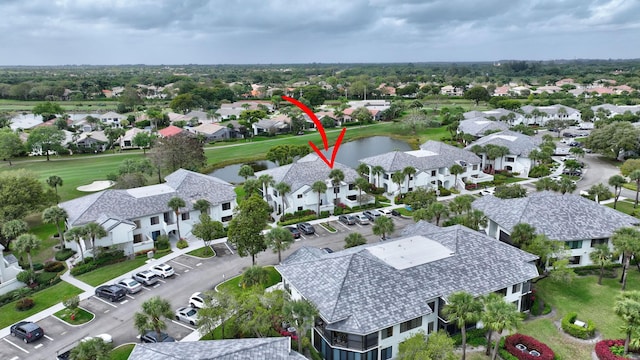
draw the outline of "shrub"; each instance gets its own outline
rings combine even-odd
[[[111,264],[119,262],[126,260],[123,250],[110,250],[108,251],[103,251],[98,254],[95,258],[95,262],[98,266],[102,266]]]
[[[17,301],[15,306],[17,311],[25,311],[31,309],[35,304],[32,298],[25,298]]]
[[[313,215],[315,219],[316,217],[316,212],[312,210],[309,209],[305,210],[300,210],[293,213],[286,213],[281,216],[280,220],[281,222],[285,222],[291,220],[298,220],[297,222],[302,221],[298,219],[300,218],[307,217],[311,215]]]
[[[447,196],[451,195],[451,191],[443,187],[439,187],[439,191],[440,195],[438,196]]]
[[[529,172],[529,177],[534,178],[539,178],[541,177],[550,175],[551,173],[550,169],[547,166],[543,165],[539,165],[531,168]]]
[[[588,265],[574,268],[574,272],[578,275],[582,276],[587,275],[600,275],[600,265]],[[616,269],[622,267],[622,264],[616,263],[610,264],[605,266],[604,277],[616,278]]]
[[[33,263],[33,269],[34,271],[38,271],[44,269],[44,265],[41,263]]]
[[[97,268],[98,267],[96,263],[92,261],[88,262],[85,259],[85,263],[78,265],[77,265],[70,270],[71,275],[76,276],[89,272]]]
[[[16,276],[17,280],[26,284],[31,284],[35,279],[35,272],[34,272],[30,270],[20,271]]]
[[[321,211],[319,218],[326,218],[330,216],[330,212],[328,211]]]
[[[184,239],[180,239],[177,243],[176,245],[178,249],[183,249],[189,246],[188,242]]]
[[[156,249],[161,250],[168,249],[170,246],[169,237],[166,235],[161,235],[157,237],[155,241],[155,245]]]
[[[76,253],[74,250],[66,248],[65,248],[58,251],[55,254],[55,260],[60,261],[65,261]]]
[[[56,261],[50,261],[44,264],[44,271],[47,272],[53,273],[57,273],[64,270],[65,268],[64,264],[62,262]]]
[[[314,212],[314,214],[313,215],[309,215],[304,217],[293,219],[285,221],[280,221],[278,224],[282,226],[285,226],[298,223],[301,222],[305,222],[317,219],[317,217]]]
[[[554,352],[546,345],[531,337],[521,334],[516,333],[505,338],[505,349],[519,360],[553,360],[555,356]],[[541,356],[534,356],[526,352],[521,351],[515,347],[518,344],[523,344],[529,349],[533,349],[539,352]]]
[[[591,320],[587,320],[587,328],[573,324],[577,318],[577,312],[571,312],[563,317],[561,324],[564,331],[570,335],[577,338],[583,339],[587,339],[593,337],[595,333],[595,327]]]
[[[630,359],[620,355],[614,354],[613,350],[618,353],[620,348],[624,349],[624,340],[603,340],[596,343],[595,350],[596,355],[599,360],[619,360]]]
[[[57,273],[47,272],[42,272],[35,275],[35,281],[40,285],[45,285],[45,287],[49,286],[51,284],[52,280],[56,278],[58,275]]]
[[[466,336],[467,334],[467,343],[468,345],[477,347],[486,345],[486,329],[473,329],[467,331]],[[462,342],[462,337],[460,332],[455,334],[450,337],[455,341],[455,346],[461,346]]]

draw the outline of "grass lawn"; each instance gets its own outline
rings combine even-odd
[[[219,291],[227,291],[239,295],[246,290],[241,287],[240,284],[243,275],[240,275],[230,279],[218,286]],[[276,284],[281,281],[281,277],[279,273],[278,273],[273,266],[266,266],[265,268],[269,274],[269,279],[268,283],[263,285],[263,289],[265,289]]]
[[[97,286],[108,281],[137,268],[145,264],[146,259],[148,258],[140,256],[132,260],[129,260],[114,264],[108,265],[78,276],[76,278],[81,281],[93,286]]]
[[[630,190],[635,191],[636,191],[637,187],[635,182],[629,182],[631,183],[627,183],[623,184],[623,187]]]
[[[28,310],[22,312],[15,310],[15,301],[0,307],[0,328],[4,328],[54,305],[69,297],[82,293],[82,290],[65,282],[61,282],[44,290],[38,292],[30,296],[35,302],[35,306]]]
[[[112,350],[110,354],[110,360],[127,360],[129,357],[135,345],[136,344],[124,344]]]
[[[93,314],[79,307],[76,312],[76,317],[72,320],[70,314],[71,316],[70,310],[66,309],[61,310],[55,313],[54,316],[72,325],[80,325],[86,323],[90,321],[94,318]]]
[[[207,246],[188,252],[187,255],[190,255],[195,256],[201,258],[209,258],[215,256],[215,253],[211,247],[205,247]]]
[[[616,208],[619,211],[629,215],[632,215],[635,209],[634,208],[634,203],[636,203],[632,200],[626,200],[620,201],[620,199],[617,203]],[[604,205],[608,207],[613,208],[614,203],[609,203]]]
[[[54,224],[43,224],[41,218],[41,213],[28,215],[25,219],[29,227],[29,232],[35,234],[42,242],[37,250],[32,252],[32,258],[34,263],[43,263],[49,260],[53,259],[55,251],[54,252],[53,246],[59,244],[59,239],[52,236],[58,232]]]

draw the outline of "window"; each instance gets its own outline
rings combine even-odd
[[[142,234],[134,234],[133,237],[133,242],[135,243],[139,243],[143,241],[142,238]]]
[[[223,222],[227,222],[232,220],[232,215],[227,215],[229,216],[225,216],[221,218],[222,223]]]
[[[605,239],[592,239],[591,242],[591,248],[596,247],[600,245],[608,244],[608,239],[604,238]]]
[[[530,292],[531,290],[531,283],[529,282],[524,282],[522,288],[522,293],[525,294]]]
[[[400,324],[400,333],[405,332],[414,328],[422,326],[422,317],[417,317],[417,318],[404,322]]]
[[[579,240],[575,241],[571,241],[567,242],[567,246],[571,249],[578,249],[582,248],[582,244],[583,242],[582,240]]]
[[[139,228],[141,228],[141,221],[139,220],[134,220],[134,222],[136,226],[137,230]]]
[[[505,162],[514,162],[515,160],[515,158],[513,157],[506,157],[505,160]]]
[[[303,194],[298,194],[297,197],[299,199],[303,198]]]
[[[155,225],[159,224],[159,217],[157,216],[153,216],[155,217],[151,217],[150,221],[151,225]]]
[[[437,171],[436,170],[432,170],[431,172],[431,176],[436,176]]]
[[[512,286],[512,293],[519,293],[520,291],[520,284],[516,284]]]
[[[231,209],[231,205],[230,202],[226,202],[228,203],[223,203],[222,206],[222,210],[229,210]]]
[[[381,360],[384,360],[391,359],[392,355],[392,347],[388,347],[386,348],[381,350]]]
[[[435,326],[435,321],[434,323],[433,321],[428,323],[427,334],[429,334],[433,332],[434,332]]]
[[[473,165],[473,170],[475,170],[473,171],[478,170],[478,165]]]
[[[432,312],[433,312],[437,311],[435,309],[435,301],[431,301],[433,302],[429,302],[428,305]]]
[[[276,198],[278,196],[278,192],[274,189],[273,192],[273,194]]]
[[[190,218],[190,213],[188,212],[186,212],[181,214],[181,220],[189,220]]]
[[[298,206],[297,209],[299,211],[303,210],[303,207],[302,206]]]
[[[569,264],[575,265],[579,265],[581,260],[581,256],[572,256],[568,258],[569,262]]]
[[[384,173],[383,176],[384,179],[389,179],[389,175],[386,173]]]
[[[385,339],[389,337],[393,336],[393,326],[391,326],[381,331],[381,339]]]
[[[507,294],[507,288],[504,288],[495,292],[496,293],[502,296],[506,296]]]

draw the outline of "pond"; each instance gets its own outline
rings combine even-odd
[[[364,158],[377,155],[396,150],[405,151],[411,150],[410,146],[403,141],[384,136],[376,136],[372,137],[360,139],[342,144],[336,157],[336,162],[355,168],[359,164],[358,160]],[[216,170],[209,174],[232,183],[241,183],[244,179],[238,175],[238,171],[243,164],[234,164]],[[253,167],[255,172],[276,167],[278,166],[270,161],[265,160],[247,163]],[[331,147],[325,155],[329,160],[333,149]]]

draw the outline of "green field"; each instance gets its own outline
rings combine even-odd
[[[29,296],[35,303],[34,307],[26,311],[17,311],[15,308],[16,301],[12,302],[0,307],[0,328],[4,328],[54,305],[65,299],[75,295],[79,295],[83,291],[74,286],[65,282],[61,282],[53,286]]]

